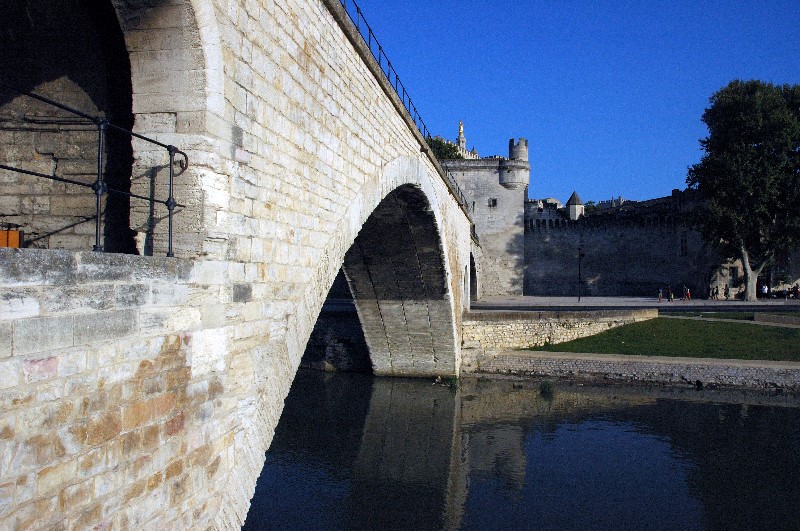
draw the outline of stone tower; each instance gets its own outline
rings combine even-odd
[[[457,144],[461,149],[466,150],[466,140],[464,135],[463,122],[464,121],[460,121],[459,124],[459,133],[457,139]]]
[[[568,211],[569,215],[569,219],[574,221],[578,219],[584,215],[584,205],[578,194],[574,191],[570,197],[566,204]]]
[[[527,187],[530,177],[530,166],[528,160],[528,141],[521,137],[517,143],[514,139],[509,139],[509,158],[501,161],[499,172],[499,183],[506,188],[511,189],[517,189]]]
[[[475,249],[475,260],[481,281],[480,296],[522,295],[524,264],[524,208],[530,174],[530,166],[528,160],[528,140],[522,138],[510,140],[508,157],[493,156],[481,158],[474,152],[461,151],[465,159],[441,161],[443,167],[451,172],[467,199],[475,226],[479,249]],[[463,130],[463,124],[459,124],[459,145],[466,146]]]

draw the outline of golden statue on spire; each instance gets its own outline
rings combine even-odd
[[[463,122],[461,119],[459,122],[459,135],[460,137],[463,136],[464,131],[463,128]]]

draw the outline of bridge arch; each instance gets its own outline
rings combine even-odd
[[[323,288],[307,294],[308,300],[301,306],[310,309],[306,318],[298,320],[297,336],[307,339],[322,308],[324,299],[340,268],[344,270],[365,336],[375,374],[415,376],[457,375],[460,367],[460,351],[457,339],[456,302],[466,295],[459,292],[463,281],[460,274],[452,275],[450,263],[454,242],[449,242],[442,217],[444,210],[432,179],[439,179],[438,175],[431,176],[427,166],[418,157],[400,156],[385,165],[375,180],[364,184],[346,212],[342,214],[341,231],[328,243],[311,287],[319,282]],[[294,360],[293,371],[298,367],[305,345],[305,341],[289,345],[289,358]]]
[[[344,258],[343,269],[348,280],[369,349],[374,374],[414,376],[451,375],[456,372],[455,347],[455,330],[443,251],[435,216],[425,195],[418,186],[403,185],[390,192],[378,205],[367,220]]]
[[[243,132],[235,126],[219,126],[224,120],[226,106],[222,52],[223,45],[212,2],[208,0],[153,1],[149,0],[111,0],[117,15],[130,59],[134,131],[186,151],[190,162],[189,170],[176,179],[174,195],[179,203],[183,204],[174,220],[176,255],[196,256],[202,253],[208,230],[205,218],[210,218],[206,198],[211,187],[218,186],[226,171],[217,158],[207,155],[224,144],[232,145],[227,151],[233,152],[243,143]],[[168,167],[163,149],[134,138],[134,163],[132,173],[132,192],[147,196],[155,189],[160,196],[165,196]],[[131,228],[147,241],[147,254],[160,254],[165,251],[167,226],[165,211],[154,214],[146,202],[134,202],[131,207]]]
[[[27,460],[0,482],[17,486],[26,501],[0,515],[1,522],[36,518],[40,500],[51,500],[103,476],[103,492],[78,496],[81,506],[60,507],[42,520],[136,527],[234,527],[242,520],[285,398],[326,294],[359,234],[376,238],[370,226],[386,227],[389,215],[414,253],[413,271],[391,278],[412,281],[414,297],[387,299],[406,315],[423,316],[428,328],[381,326],[384,339],[399,337],[406,346],[435,343],[436,359],[394,360],[404,349],[386,350],[392,375],[459,374],[461,314],[470,242],[470,222],[458,192],[426,149],[424,138],[373,58],[364,54],[355,26],[340,16],[338,0],[229,2],[223,11],[216,0],[101,0],[107,8],[113,5],[130,62],[131,104],[135,130],[187,151],[191,165],[177,183],[176,200],[187,205],[176,219],[175,259],[45,250],[0,251],[3,288],[15,293],[0,328],[5,350],[3,392],[39,398],[19,400],[12,415],[34,421],[45,408],[73,412],[58,426],[17,424],[13,444]],[[162,156],[136,140],[132,144],[132,191],[164,187]],[[85,439],[64,442],[68,455],[45,453],[38,463],[32,441],[56,441],[73,427]],[[71,473],[81,459],[109,451],[115,458],[84,477]],[[52,401],[47,390],[64,379],[73,392]],[[148,231],[148,213],[131,209],[131,225]],[[46,486],[33,486],[26,478],[48,475]],[[391,250],[391,263],[406,264],[398,250]],[[381,257],[366,252],[363,262]],[[156,219],[157,235],[166,224]],[[158,237],[152,253],[161,254]]]
[[[207,152],[215,147],[212,140],[230,142],[237,136],[235,128],[213,127],[225,114],[222,44],[211,0],[113,0],[65,2],[29,0],[15,3],[0,23],[2,58],[0,79],[18,91],[30,91],[93,116],[101,115],[114,124],[187,151],[192,162],[202,161],[176,180],[174,195],[182,206],[176,220],[176,243],[184,256],[200,255],[206,231],[203,222],[204,194],[212,175],[222,173],[222,167],[209,168]],[[0,115],[15,117],[9,127],[0,123],[0,131],[23,129],[12,141],[20,148],[0,153],[3,164],[90,184],[96,177],[97,132],[95,124],[17,92],[0,88]],[[95,219],[94,192],[71,185],[56,184],[39,176],[11,174],[2,181],[25,184],[4,190],[20,190],[16,198],[4,197],[4,205],[16,202],[19,206],[3,209],[4,222],[20,225],[26,236],[23,247],[91,250],[94,238],[86,227]],[[166,149],[109,129],[104,142],[105,180],[109,188],[165,201],[168,160]],[[149,236],[148,255],[166,250],[166,208],[154,211],[148,203],[110,192],[103,197],[103,248],[110,252],[137,253],[134,241],[137,232]]]

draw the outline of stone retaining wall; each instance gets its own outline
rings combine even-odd
[[[763,388],[779,388],[794,391],[800,390],[800,363],[785,362],[674,358],[642,356],[567,354],[544,352],[517,351],[502,353],[482,361],[478,372],[553,377],[586,378],[625,381],[653,382],[674,384],[713,385]]]
[[[612,328],[641,321],[652,319],[658,316],[657,310],[645,309],[639,310],[585,311],[561,312],[475,312],[465,315],[463,320],[462,371],[476,371],[482,358],[504,351],[560,343],[594,335]]]

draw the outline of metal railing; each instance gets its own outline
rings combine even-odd
[[[184,173],[188,166],[188,155],[174,146],[162,143],[116,125],[101,116],[93,116],[35,93],[20,90],[0,81],[0,87],[34,99],[88,121],[97,128],[97,163],[96,180],[91,184],[55,175],[51,175],[15,167],[0,163],[1,169],[92,189],[95,195],[95,240],[93,251],[104,252],[101,242],[102,225],[101,216],[103,196],[107,193],[120,195],[147,201],[152,205],[156,203],[165,205],[168,211],[168,244],[167,257],[173,257],[173,216],[175,208],[186,206],[176,202],[173,193],[174,178]],[[106,135],[109,129],[114,130],[165,149],[169,156],[168,198],[162,200],[108,187],[104,177]],[[175,172],[176,156],[181,157],[177,161],[180,170]]]
[[[358,31],[367,47],[377,62],[380,69],[398,96],[411,117],[417,128],[427,142],[432,136],[423,120],[395,69],[355,0],[339,0],[339,1]],[[443,168],[445,179],[457,200],[464,208],[469,217],[468,203],[461,189],[449,171]]]
[[[363,39],[388,81],[393,87],[421,133],[426,138],[431,136],[425,124],[406,90],[395,69],[372,30],[355,0],[339,0]]]

